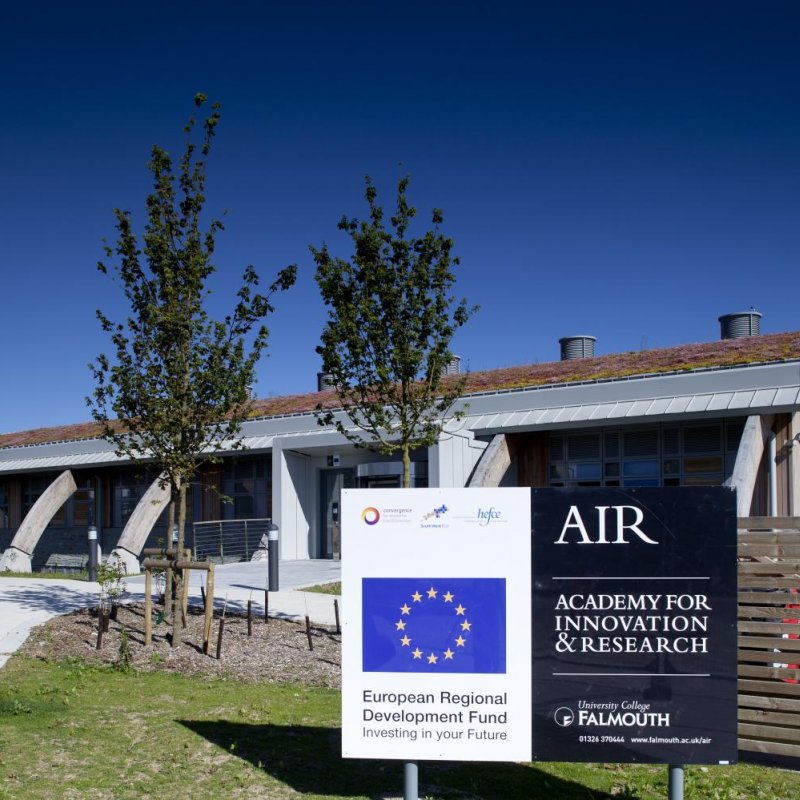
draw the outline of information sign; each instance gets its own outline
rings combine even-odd
[[[343,606],[342,725],[343,756],[416,760],[529,761],[531,752],[530,489],[347,489],[342,492],[342,584]]]
[[[537,760],[607,762],[732,763],[737,755],[736,531],[735,492],[724,487],[618,488],[536,489],[532,492],[533,550],[533,756]]]

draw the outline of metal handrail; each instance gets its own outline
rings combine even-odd
[[[194,537],[193,548],[194,560],[210,560],[216,563],[227,563],[251,560],[256,551],[265,547],[266,537],[272,522],[270,518],[256,518],[252,519],[217,520],[192,523]]]

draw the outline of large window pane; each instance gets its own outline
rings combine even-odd
[[[721,456],[707,456],[703,457],[686,457],[684,460],[684,473],[707,473],[722,472],[723,466],[723,460]]]
[[[271,505],[268,494],[271,490],[270,471],[267,460],[262,458],[250,459],[225,462],[222,467],[222,492],[229,500],[222,505],[222,515],[224,519],[243,519],[262,518],[268,516]]]
[[[550,485],[577,485],[597,481],[606,486],[619,485],[620,476],[624,485],[715,485],[731,474],[741,438],[744,422],[741,418],[687,424],[671,423],[649,427],[611,427],[577,433],[557,433],[550,436],[549,463]],[[595,457],[601,442],[603,454]]]
[[[9,518],[8,484],[4,482],[0,482],[0,529],[2,529],[10,527]]]
[[[22,507],[23,519],[28,513],[48,487],[58,476],[54,474],[40,474],[36,475],[29,475],[23,480],[22,491]],[[66,520],[65,505],[62,505],[51,519],[49,525],[55,527],[64,527]]]
[[[597,463],[583,463],[571,464],[569,467],[569,476],[573,479],[599,479],[601,476],[601,465],[598,461]]]
[[[650,476],[656,476],[660,475],[660,467],[659,460],[628,461],[623,464],[623,476],[627,477]]]

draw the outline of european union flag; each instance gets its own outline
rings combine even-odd
[[[506,673],[506,580],[501,578],[428,578],[362,578],[363,668],[365,672],[485,673]]]

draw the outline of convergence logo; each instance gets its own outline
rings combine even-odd
[[[362,512],[362,520],[368,525],[375,525],[380,519],[380,513],[377,508],[373,507],[366,507]]]

